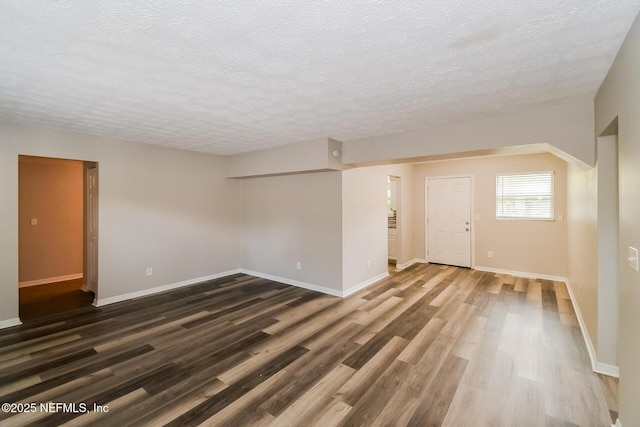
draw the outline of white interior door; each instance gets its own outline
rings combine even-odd
[[[90,291],[97,292],[98,272],[98,172],[97,168],[94,164],[86,169],[86,247],[85,278],[84,289]]]
[[[427,262],[437,263],[471,268],[471,177],[457,177],[449,178],[426,179],[427,221]]]

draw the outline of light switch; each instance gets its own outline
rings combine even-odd
[[[31,218],[30,222],[32,226],[37,226],[38,222],[38,219],[36,218]]]
[[[630,267],[636,271],[640,271],[639,270],[638,249],[633,247],[629,247],[629,255],[627,259],[628,261],[629,267]]]
[[[479,214],[475,214],[475,219],[476,223],[478,221],[480,221],[480,216]]]

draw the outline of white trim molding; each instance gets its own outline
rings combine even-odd
[[[572,305],[578,321],[590,358],[593,372],[617,378],[619,378],[619,367],[599,362],[597,359],[597,354],[589,335],[582,315],[579,306],[576,301],[575,295],[568,279],[565,279],[565,283],[571,299]]]
[[[13,319],[9,319],[1,321],[0,322],[0,329],[3,329],[11,327],[18,326],[22,324],[21,320],[18,318],[11,318]]]
[[[319,285],[299,281],[282,277],[241,268],[215,274],[143,290],[106,298],[100,298],[94,301],[94,306],[99,307],[136,298],[155,294],[161,292],[192,285],[235,274],[241,273],[274,281],[322,293],[338,297],[345,297],[389,276],[388,271],[358,284],[344,291],[334,289]]]
[[[518,271],[499,269],[489,267],[479,266],[475,266],[474,269],[477,270],[494,273],[511,275],[516,277],[529,278],[535,279],[535,278],[548,280],[559,281],[567,283],[569,281],[566,277],[550,275]]]
[[[318,292],[333,296],[344,298],[377,282],[389,276],[388,271],[357,284],[345,290],[338,290],[319,285],[308,283],[273,275],[246,269],[240,269],[240,272],[249,275],[266,279]]]
[[[136,298],[150,295],[165,291],[192,285],[223,277],[235,274],[240,273],[241,269],[236,269],[197,278],[196,278],[161,286],[111,297],[99,299],[96,300],[93,305],[99,307]]]
[[[343,297],[343,292],[339,290],[334,289],[319,285],[308,283],[273,275],[246,269],[240,269],[239,272],[253,276],[262,278],[294,286],[319,292],[334,296]]]
[[[78,273],[74,274],[47,278],[28,281],[19,282],[19,288],[21,288],[41,285],[60,282],[79,279],[83,279],[83,273]]]
[[[611,427],[622,427],[622,424],[619,418],[617,418],[616,423]]]
[[[396,269],[401,270],[402,270],[416,263],[427,263],[426,259],[423,259],[415,258],[405,263],[400,264],[396,264]]]
[[[619,367],[601,362],[598,362],[596,352],[587,330],[586,326],[574,293],[568,278],[565,277],[516,271],[497,269],[488,267],[476,266],[475,269],[477,270],[495,273],[506,274],[518,277],[543,279],[564,282],[567,288],[573,308],[577,318],[581,332],[587,348],[590,359],[593,372],[617,378],[619,378]]]
[[[619,367],[617,366],[604,363],[596,361],[596,365],[594,371],[594,372],[608,376],[612,377],[619,378]]]
[[[364,281],[348,289],[341,292],[341,297],[346,297],[373,284],[389,276],[388,270],[387,272],[381,274]]]

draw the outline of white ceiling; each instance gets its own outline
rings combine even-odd
[[[640,8],[640,0],[515,0],[357,1],[143,0],[1,0],[0,5],[0,120],[40,125],[224,155],[289,143],[331,137],[343,141],[530,109],[579,96],[594,96]]]

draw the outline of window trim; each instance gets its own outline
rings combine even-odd
[[[555,187],[555,170],[548,170],[546,171],[514,172],[515,173],[500,173],[496,174],[495,213],[495,218],[498,220],[504,220],[511,221],[515,220],[526,221],[555,221],[555,200],[556,196]],[[500,196],[498,194],[499,181],[500,177],[509,176],[543,175],[544,174],[550,175],[551,181],[551,192],[550,196],[551,200],[551,211],[549,217],[516,216],[506,215],[499,215]]]

